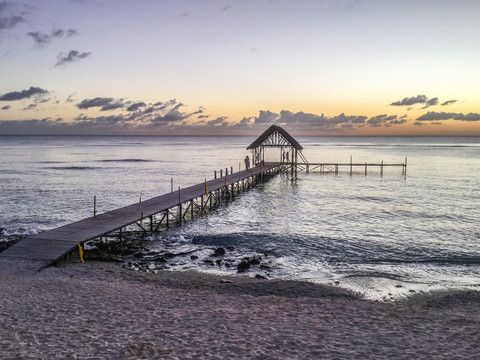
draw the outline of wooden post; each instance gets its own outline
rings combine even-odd
[[[218,171],[214,170],[214,179],[217,179],[217,172]]]
[[[291,167],[291,174],[293,177],[294,169],[294,158],[293,151],[293,147],[290,149],[292,149],[291,162],[290,161]]]
[[[380,173],[382,177],[383,175],[383,167],[384,161],[383,160],[382,159],[381,164]]]
[[[173,178],[171,178],[171,192],[173,192]]]
[[[407,174],[407,157],[405,157],[404,172],[405,177]]]
[[[297,175],[298,157],[298,151],[299,150],[295,149],[295,175]]]
[[[96,217],[97,210],[96,209],[96,195],[94,195],[94,213],[93,211],[94,217]]]
[[[365,162],[365,177],[367,174],[367,162]]]
[[[122,228],[120,228],[119,235],[120,242],[122,251],[123,254],[123,245],[122,232]]]
[[[352,155],[350,155],[350,176],[352,176]]]
[[[233,174],[233,167],[231,167],[230,175],[231,174]]]
[[[180,225],[182,222],[182,209],[181,198],[180,187],[178,187],[178,200],[179,214],[178,221]]]
[[[194,217],[194,203],[192,199],[190,204],[191,208],[191,219],[195,218]]]
[[[338,164],[336,164],[335,167],[335,174],[338,174]]]
[[[150,232],[153,232],[153,215],[151,215],[150,218]]]
[[[220,178],[224,177],[223,176],[223,171],[224,170],[220,169]]]

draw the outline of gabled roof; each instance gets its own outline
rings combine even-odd
[[[250,145],[247,148],[247,150],[253,149],[260,146],[269,146],[276,147],[287,146],[291,146],[297,150],[302,150],[303,148],[287,131],[280,127],[276,125],[272,125]]]

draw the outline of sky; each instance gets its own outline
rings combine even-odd
[[[174,135],[258,135],[272,124],[280,125],[295,135],[480,135],[480,20],[480,0],[142,0],[0,0],[0,134],[58,134],[87,135],[91,134]]]

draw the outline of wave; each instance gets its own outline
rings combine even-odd
[[[449,148],[476,148],[480,147],[480,144],[407,144],[409,143],[403,144],[338,144],[326,143],[324,144],[308,144],[308,147],[357,147],[362,148],[360,147],[377,148],[406,148],[404,147],[413,148],[419,148],[423,149],[428,148],[440,148],[444,149]]]
[[[102,169],[99,167],[81,166],[60,166],[58,167],[46,167],[43,169],[58,170],[73,170],[77,171],[88,170],[95,170]]]
[[[16,237],[21,236],[32,236],[38,234],[38,230],[34,229],[29,229],[23,228],[21,227],[16,229],[10,228],[4,228],[0,227],[0,238]]]
[[[128,163],[133,162],[131,163],[149,162],[156,162],[155,160],[145,159],[107,159],[103,160],[98,160],[95,162],[112,163],[110,162]]]
[[[480,265],[480,256],[453,256],[451,257],[433,257],[427,258],[405,259],[390,259],[386,258],[382,259],[372,259],[364,261],[363,263],[370,264],[421,264],[444,265]]]

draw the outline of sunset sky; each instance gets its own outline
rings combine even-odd
[[[355,0],[189,0],[18,0],[0,1],[0,134],[258,134],[274,123],[298,135],[480,135],[480,1],[476,0]]]

